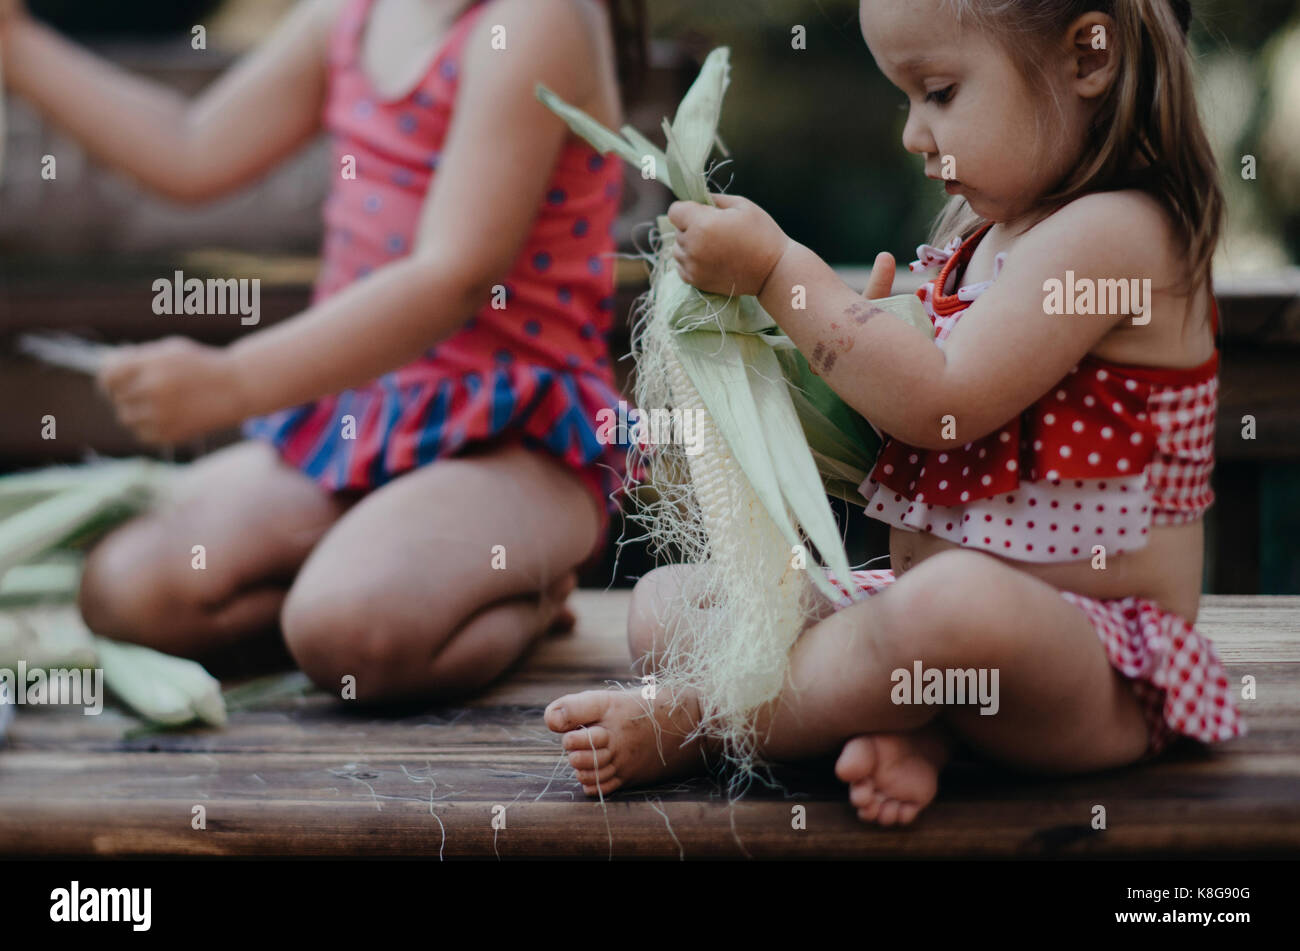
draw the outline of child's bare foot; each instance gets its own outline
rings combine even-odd
[[[939,774],[950,755],[950,744],[940,728],[930,726],[913,732],[868,734],[855,737],[846,743],[836,764],[836,775],[850,785],[850,801],[857,809],[859,818],[886,826],[910,823],[936,795]]]
[[[702,769],[702,740],[685,741],[698,719],[698,703],[688,695],[673,705],[661,690],[655,700],[644,699],[636,687],[625,690],[595,690],[566,695],[548,705],[544,719],[551,730],[564,734],[562,745],[587,795],[607,795],[625,785],[644,785]]]

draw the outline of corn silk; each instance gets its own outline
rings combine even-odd
[[[849,562],[827,495],[860,503],[858,487],[873,466],[881,441],[873,427],[829,388],[754,297],[707,294],[683,282],[672,258],[674,228],[666,216],[659,216],[647,257],[651,287],[638,303],[633,320],[634,400],[644,419],[651,412],[691,413],[699,428],[693,454],[673,441],[634,439],[629,444],[629,484],[643,473],[648,485],[629,485],[633,522],[641,527],[652,552],[689,565],[679,590],[662,607],[660,621],[669,637],[653,663],[654,679],[641,695],[674,702],[689,690],[699,699],[700,721],[693,735],[714,740],[732,767],[732,790],[743,790],[762,761],[754,716],[786,687],[791,648],[810,621],[863,595],[844,595],[831,576],[852,588]],[[715,145],[723,97],[729,81],[729,54],[725,46],[711,52],[671,122],[664,120],[665,149],[659,149],[629,125],[614,133],[538,84],[537,97],[598,151],[614,154],[666,185],[677,198],[711,205],[706,166]],[[932,336],[931,325],[914,295],[876,300],[877,305]]]

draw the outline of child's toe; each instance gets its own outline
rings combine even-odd
[[[851,784],[849,798],[852,805],[858,808],[864,807],[874,800],[876,792],[875,784],[869,779]]]
[[[585,750],[589,752],[607,748],[610,743],[610,734],[607,728],[599,725],[595,725],[568,731],[562,739],[562,746],[567,751]]]
[[[885,802],[886,798],[883,793],[877,792],[865,806],[860,810],[860,814],[869,821],[876,821]]]
[[[552,702],[546,709],[544,718],[549,728],[556,732],[566,732],[599,720],[603,715],[608,706],[608,697],[602,691],[586,691],[581,693],[566,695]]]
[[[859,736],[851,739],[845,744],[837,761],[835,769],[836,774],[842,781],[852,783],[869,776],[874,772],[877,764],[875,745],[871,737]]]
[[[616,769],[614,764],[610,763],[598,769],[576,769],[578,781],[585,786],[593,786],[599,783],[604,783],[614,777]]]
[[[603,747],[595,750],[589,749],[577,749],[568,753],[568,761],[573,768],[579,770],[589,770],[600,769],[613,762],[614,752],[610,747]]]

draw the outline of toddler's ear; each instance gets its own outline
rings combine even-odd
[[[1115,21],[1108,15],[1099,11],[1090,11],[1077,19],[1069,29],[1069,37],[1073,59],[1071,66],[1071,76],[1075,90],[1084,98],[1095,98],[1106,92],[1114,80],[1118,65],[1113,44],[1117,36]]]

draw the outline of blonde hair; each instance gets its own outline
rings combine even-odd
[[[1038,55],[1079,17],[1092,10],[1107,14],[1115,21],[1114,34],[1107,42],[1119,61],[1117,77],[1100,101],[1088,132],[1084,152],[1078,165],[1036,203],[1043,217],[1087,193],[1136,187],[1154,196],[1174,219],[1184,240],[1189,292],[1194,292],[1209,275],[1213,256],[1223,227],[1225,206],[1217,166],[1197,108],[1191,62],[1186,36],[1191,16],[1190,0],[944,0],[959,23],[966,19],[998,39],[1031,86],[1044,58]],[[947,204],[935,223],[931,243],[941,246],[954,237],[967,237],[985,223],[959,195]]]

